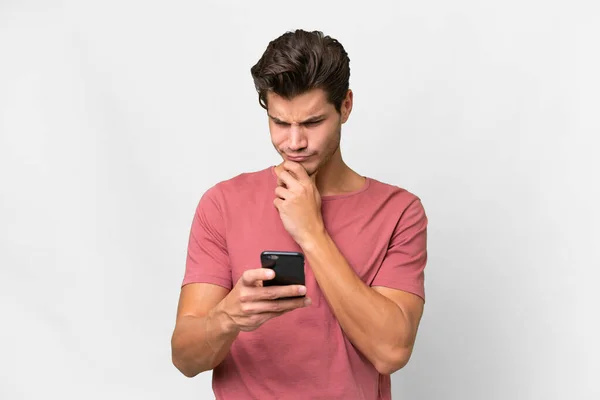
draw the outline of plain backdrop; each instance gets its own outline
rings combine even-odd
[[[170,362],[170,343],[192,217],[201,194],[215,182],[280,162],[270,143],[265,112],[259,106],[249,71],[272,39],[292,29],[320,30],[340,40],[350,55],[354,110],[343,130],[342,149],[346,162],[360,173],[408,189],[421,197],[429,218],[429,261],[426,271],[427,303],[411,363],[392,376],[394,399],[502,400],[509,399],[600,399],[599,247],[600,17],[598,2],[509,0],[500,2],[459,0],[339,2],[311,1],[20,1],[0,0],[0,399],[213,399],[210,372],[186,379]]]

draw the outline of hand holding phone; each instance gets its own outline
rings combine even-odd
[[[305,297],[306,291],[304,284],[304,273],[302,268],[302,277],[301,281],[289,276],[285,278],[285,273],[278,278],[284,277],[283,285],[273,285],[271,281],[277,276],[277,272],[267,266],[256,269],[246,270],[230,292],[215,309],[217,313],[221,313],[227,316],[224,320],[229,331],[253,331],[269,320],[293,310],[309,306],[311,302],[310,297]],[[297,264],[292,270],[298,271]]]

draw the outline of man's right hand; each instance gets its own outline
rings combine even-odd
[[[264,287],[261,282],[275,278],[275,272],[267,268],[259,268],[245,271],[234,287],[217,308],[227,316],[232,324],[227,324],[231,330],[248,332],[256,329],[269,320],[295,309],[309,306],[311,302],[309,297],[297,298],[285,298],[305,295],[307,287],[300,285],[272,286]]]

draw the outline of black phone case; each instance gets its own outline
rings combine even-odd
[[[271,280],[267,280],[263,281],[263,286],[290,285],[305,285],[304,263],[305,263],[304,254],[297,252],[273,251],[263,251],[261,254],[261,264],[263,268],[272,268],[275,272],[275,278]]]

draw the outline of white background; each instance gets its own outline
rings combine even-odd
[[[599,399],[600,366],[599,294],[600,237],[598,136],[600,132],[600,12],[596,1],[434,1],[370,2],[192,1],[0,1],[0,391],[0,399],[212,399],[210,372],[188,380],[170,364],[170,342],[191,220],[200,195],[215,182],[280,161],[270,143],[265,112],[259,107],[249,71],[272,39],[293,28],[318,29],[340,40],[350,55],[355,108],[343,131],[342,147],[345,160],[361,174],[407,188],[421,197],[430,220],[426,308],[413,357],[392,379],[394,399]]]

